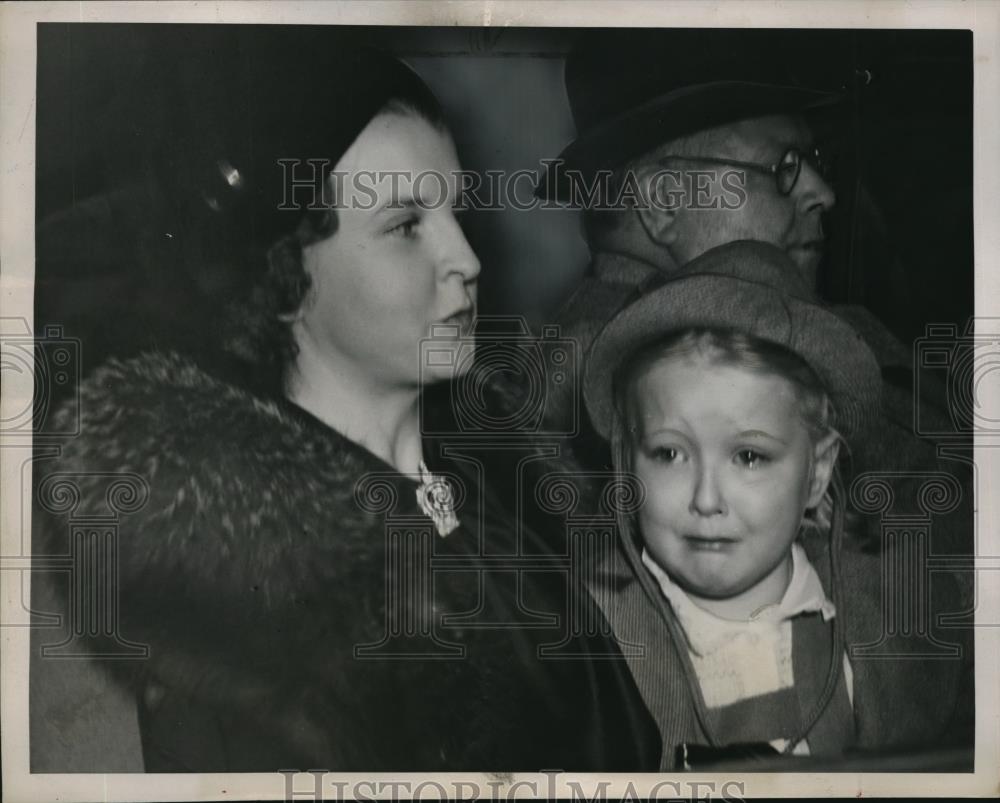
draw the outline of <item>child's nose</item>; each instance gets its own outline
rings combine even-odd
[[[714,473],[710,467],[704,467],[698,474],[690,506],[691,513],[702,516],[712,516],[726,513],[727,511],[722,492]]]

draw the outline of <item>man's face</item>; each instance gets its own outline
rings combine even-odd
[[[678,211],[672,227],[677,237],[671,247],[674,257],[682,266],[711,248],[741,239],[750,239],[768,242],[783,249],[814,286],[823,252],[824,234],[821,216],[834,205],[835,197],[831,188],[808,162],[803,160],[798,180],[789,195],[780,195],[773,177],[753,170],[713,166],[718,173],[737,171],[744,177],[745,201],[734,209],[702,209],[684,203]],[[693,155],[771,165],[777,163],[790,147],[809,154],[813,146],[812,134],[799,116],[774,115],[745,120],[722,127],[712,132],[721,135],[710,139],[721,143],[711,149],[715,152]]]

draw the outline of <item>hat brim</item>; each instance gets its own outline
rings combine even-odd
[[[740,81],[722,81],[688,86],[661,95],[624,113],[604,121],[581,134],[564,149],[555,162],[549,164],[536,189],[536,194],[540,199],[567,202],[573,199],[571,176],[574,172],[589,183],[599,170],[611,170],[666,141],[701,130],[752,117],[783,112],[799,112],[836,104],[844,100],[847,95],[811,89]]]
[[[638,349],[672,332],[695,327],[735,330],[784,346],[802,356],[812,367],[826,387],[836,412],[836,427],[847,438],[869,424],[878,408],[881,391],[881,373],[876,359],[860,335],[850,325],[828,309],[779,293],[767,285],[722,275],[700,274],[673,280],[643,296],[617,314],[599,333],[587,356],[584,385],[585,402],[596,432],[610,440],[615,388],[621,368]]]

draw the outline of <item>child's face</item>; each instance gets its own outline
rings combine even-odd
[[[783,378],[719,364],[699,354],[661,358],[638,378],[634,402],[637,430],[632,469],[645,484],[647,496],[638,518],[648,553],[690,594],[713,600],[731,599],[747,593],[759,605],[779,602],[787,586],[791,546],[797,535],[804,510],[819,503],[827,487],[837,452],[832,440],[814,446],[800,415],[792,384]]]

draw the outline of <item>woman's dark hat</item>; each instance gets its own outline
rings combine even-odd
[[[150,161],[155,167],[157,181],[182,213],[212,230],[233,225],[263,247],[293,230],[310,204],[322,205],[321,183],[371,119],[393,97],[417,96],[436,106],[429,89],[407,65],[390,55],[362,45],[356,32],[324,26],[207,26],[172,26],[152,41],[156,52],[152,65],[169,113],[161,125],[145,133],[151,143]]]
[[[835,410],[835,427],[848,439],[875,418],[881,402],[881,374],[877,360],[860,335],[849,324],[819,302],[809,290],[796,265],[779,248],[755,241],[738,241],[709,250],[653,289],[645,289],[638,299],[617,313],[598,334],[587,356],[584,385],[585,403],[598,434],[610,439],[616,372],[638,349],[674,331],[696,327],[708,327],[734,330],[786,347],[806,360],[826,387]]]
[[[542,199],[566,201],[572,198],[570,175],[574,171],[589,184],[600,169],[611,170],[671,139],[731,122],[772,113],[798,112],[838,103],[845,94],[804,85],[801,65],[816,63],[816,54],[804,52],[802,31],[670,29],[652,30],[603,31],[584,37],[568,55],[565,71],[566,89],[578,135],[558,156],[559,169],[550,164],[535,193]]]

